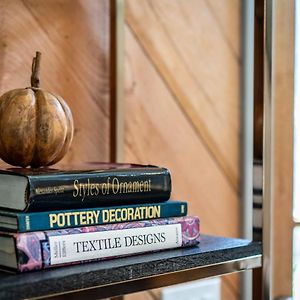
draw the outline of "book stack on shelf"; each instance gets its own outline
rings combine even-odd
[[[187,203],[183,201],[176,201],[170,200],[171,188],[171,176],[167,169],[154,166],[127,164],[106,164],[100,163],[66,171],[51,169],[11,169],[1,171],[0,178],[0,264],[4,269],[22,272],[67,265],[142,253],[195,245],[199,243],[199,217],[187,216]]]

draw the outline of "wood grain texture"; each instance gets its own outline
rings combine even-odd
[[[173,198],[189,200],[189,213],[199,215],[201,220],[201,231],[223,236],[238,236],[239,222],[238,218],[239,210],[238,195],[231,185],[213,157],[197,134],[184,113],[176,101],[174,101],[173,95],[167,87],[159,72],[151,62],[131,30],[127,27],[125,31],[126,48],[125,73],[125,100],[125,160],[167,166],[171,169],[173,188]],[[226,277],[224,287],[232,297],[227,299],[235,299],[239,293],[235,278]]]
[[[224,1],[206,0],[205,3],[211,15],[215,22],[215,26],[222,36],[222,42],[226,42],[233,56],[235,56],[237,61],[241,62],[241,41],[240,37],[241,33],[241,12],[242,14],[241,5],[241,1],[237,0]]]
[[[238,198],[235,192],[218,167],[216,162],[199,139],[184,114],[175,101],[154,67],[148,60],[130,30],[126,28],[125,36],[127,41],[126,52],[126,63],[125,68],[127,76],[125,81],[126,91],[125,138],[125,157],[130,161],[150,162],[161,165],[167,165],[171,170],[173,185],[173,197],[180,199],[191,198],[189,203],[191,211],[202,216],[202,230],[218,235],[238,236]],[[216,218],[222,221],[222,227],[211,219],[212,209]],[[151,81],[151,88],[147,87]]]
[[[178,105],[184,113],[197,135],[214,159],[228,181],[236,191],[238,190],[239,176],[239,163],[240,97],[240,70],[239,45],[240,41],[236,34],[240,29],[240,4],[236,1],[228,1],[224,4],[217,4],[213,1],[192,0],[188,1],[176,0],[152,1],[126,1],[126,21],[140,43],[148,57],[162,77]],[[234,28],[233,35],[226,33],[231,30],[223,28]],[[228,5],[227,9],[222,11],[221,7]],[[218,15],[223,15],[227,16],[223,18]]]
[[[109,157],[109,24],[109,0],[50,0],[1,0],[0,5],[1,14],[0,19],[0,94],[12,89],[30,86],[31,64],[32,58],[38,49],[43,55],[41,65],[41,87],[63,97],[71,108],[74,117],[75,131],[74,139],[71,148],[61,163],[88,161],[107,161]]]
[[[275,53],[274,60],[274,80],[273,84],[274,92],[274,142],[273,146],[274,154],[274,171],[273,176],[274,180],[273,201],[274,212],[273,223],[273,230],[274,234],[273,239],[274,266],[273,271],[273,297],[288,296],[292,296],[292,252],[293,216],[292,217],[293,205],[293,131],[294,125],[293,121],[294,85],[294,1],[289,0],[287,1],[276,1],[274,13],[276,22],[275,26],[274,49]]]

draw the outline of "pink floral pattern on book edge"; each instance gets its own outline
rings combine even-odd
[[[18,267],[19,271],[22,272],[34,270],[42,269],[43,263],[41,248],[40,244],[42,240],[46,240],[46,235],[42,232],[35,232],[25,236],[20,234],[16,234],[17,255]]]
[[[148,220],[136,222],[128,222],[94,226],[74,228],[70,228],[61,230],[56,230],[40,232],[32,232],[15,234],[18,259],[18,271],[21,272],[31,271],[51,267],[50,255],[49,236],[67,235],[72,234],[118,230],[133,228],[149,227],[151,226],[173,224],[181,224],[182,230],[182,247],[192,246],[197,244],[200,242],[199,223],[199,218],[188,216],[186,217],[160,219]],[[99,259],[93,259],[93,261],[98,260],[104,260],[104,258]],[[70,264],[77,264],[82,262],[76,262]],[[109,257],[107,259],[111,259],[114,257]]]

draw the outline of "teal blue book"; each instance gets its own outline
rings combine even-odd
[[[49,211],[43,212],[34,212],[30,213],[22,212],[16,212],[0,210],[0,230],[15,232],[42,231],[46,230],[71,228],[76,227],[102,225],[111,223],[115,223],[137,221],[164,218],[186,216],[187,214],[187,202],[183,201],[177,201],[169,200],[169,201],[158,203],[136,204],[117,206],[82,209]]]

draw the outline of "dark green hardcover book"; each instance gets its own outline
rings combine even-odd
[[[111,223],[128,222],[164,218],[186,216],[187,214],[187,202],[170,200],[168,201],[159,203],[137,204],[119,206],[95,208],[41,212],[36,212],[28,213],[18,212],[0,211],[0,230],[19,232],[38,231],[56,229],[62,229],[74,227],[100,225]]]
[[[60,170],[47,168],[35,169],[31,169],[13,168],[0,171],[0,207],[25,212],[89,208],[95,207],[121,205],[138,203],[159,202],[170,199],[171,187],[171,178],[168,169],[149,165],[123,164],[95,163],[81,166],[75,166],[66,170]]]

